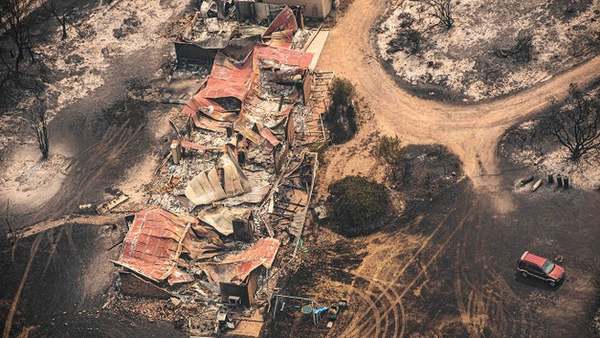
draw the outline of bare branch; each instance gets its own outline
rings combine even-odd
[[[454,23],[452,12],[452,7],[451,0],[412,0],[426,5],[432,10],[431,15],[435,17],[439,20],[438,24],[442,26],[448,30],[452,28]]]
[[[600,149],[600,104],[585,95],[578,89],[576,85],[571,84],[569,90],[569,95],[565,101],[565,108],[555,108],[549,117],[550,121],[551,133],[557,138],[558,142],[569,150],[571,159],[577,161],[591,151],[595,151]]]

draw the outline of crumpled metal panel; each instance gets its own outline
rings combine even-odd
[[[227,196],[221,185],[219,176],[215,167],[209,171],[203,172],[193,178],[188,184],[185,190],[186,197],[196,205],[205,205],[223,199]]]
[[[215,209],[201,212],[198,217],[201,221],[211,226],[220,233],[225,236],[233,235],[233,221],[239,218],[244,219],[248,219],[252,209],[235,207],[220,207]]]
[[[238,162],[233,148],[228,145],[226,150],[221,159],[223,164],[224,176],[224,187],[226,195],[229,197],[240,195],[250,190],[251,186],[246,176],[243,172]]]
[[[298,67],[304,69],[308,68],[312,60],[313,54],[304,52],[297,50],[295,50],[272,46],[262,45],[257,45],[254,50],[254,56],[255,60],[270,60],[275,61],[281,64]]]
[[[293,12],[290,8],[286,8],[278,15],[263,35],[263,37],[272,36],[273,40],[287,42],[281,47],[258,44],[253,48],[252,55],[246,58],[243,63],[237,64],[231,61],[224,53],[220,52],[216,55],[211,72],[204,88],[197,92],[183,108],[183,112],[191,117],[196,127],[215,131],[224,132],[229,122],[233,122],[240,115],[229,111],[214,100],[221,98],[234,98],[239,99],[243,106],[252,86],[255,76],[259,71],[258,66],[260,60],[269,61],[305,69],[309,68],[313,55],[309,53],[289,49],[288,36],[289,32],[289,42],[298,28]]]
[[[227,197],[237,196],[251,190],[250,184],[247,178],[243,172],[232,149],[228,147],[221,158],[223,166],[223,184],[222,184],[216,168],[201,173],[194,177],[188,184],[185,190],[185,196],[196,205],[204,205],[221,200]]]
[[[259,133],[262,137],[268,141],[268,142],[272,147],[276,146],[281,143],[278,138],[274,135],[270,129],[265,127],[263,127],[259,129]]]
[[[263,266],[268,269],[272,266],[280,245],[280,241],[274,238],[261,238],[249,248],[241,252],[228,256],[221,263],[207,265],[204,269],[212,282],[218,283],[243,283],[250,273],[259,267]]]
[[[263,34],[263,37],[267,37],[271,35],[276,32],[280,32],[285,33],[290,36],[289,40],[293,39],[293,35],[298,29],[298,27],[295,16],[292,10],[288,6],[279,13],[271,23],[267,29]]]
[[[162,281],[169,277],[177,268],[176,260],[182,251],[182,243],[190,228],[189,224],[197,221],[192,218],[177,216],[161,209],[140,210],[135,216],[133,223],[124,239],[122,252],[117,263],[156,282]]]

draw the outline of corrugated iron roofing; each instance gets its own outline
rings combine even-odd
[[[169,284],[191,281],[191,276],[178,269],[177,260],[182,252],[188,253],[193,259],[213,257],[222,244],[217,235],[205,229],[201,233],[208,241],[200,241],[195,232],[190,230],[192,225],[196,225],[200,222],[196,218],[189,216],[178,216],[162,209],[157,208],[142,210],[136,213],[133,223],[125,237],[121,255],[115,263],[156,282],[161,282],[168,278]],[[217,244],[207,243],[212,242]]]
[[[240,283],[244,281],[250,273],[259,267],[263,266],[268,269],[272,266],[280,245],[280,241],[274,238],[261,238],[249,248],[241,252],[228,256],[220,263],[208,265],[205,270],[213,282]]]
[[[293,12],[289,7],[279,13],[262,37],[272,36],[274,32],[278,32],[276,41],[280,41],[282,35],[285,43],[283,47],[272,46],[261,44],[254,46],[251,57],[247,57],[241,65],[231,62],[224,53],[217,53],[211,72],[205,86],[184,106],[183,111],[187,115],[191,116],[196,127],[216,131],[224,131],[228,122],[232,122],[234,115],[219,104],[214,100],[219,98],[232,97],[239,99],[243,104],[249,92],[258,69],[258,60],[271,60],[283,64],[307,69],[312,59],[312,54],[289,49],[293,35],[298,29]]]

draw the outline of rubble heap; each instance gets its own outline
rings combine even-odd
[[[309,70],[313,55],[294,48],[295,36],[307,33],[300,31],[293,11],[286,6],[272,21],[269,27],[263,30],[258,39],[245,39],[242,48],[230,48],[231,35],[226,37],[228,44],[219,44],[209,76],[202,87],[187,101],[181,112],[184,123],[172,124],[177,134],[171,145],[170,159],[157,172],[157,178],[149,189],[148,208],[135,214],[125,239],[120,257],[114,263],[122,268],[120,282],[122,307],[130,308],[131,297],[149,297],[170,300],[170,308],[179,308],[187,319],[182,328],[193,335],[211,335],[242,330],[244,335],[258,335],[262,326],[261,310],[269,301],[283,269],[282,256],[292,257],[299,246],[313,191],[318,162],[317,153],[310,151],[309,147],[326,142],[321,119],[322,107],[315,106],[315,94],[323,92],[323,88],[315,89],[324,75]]]

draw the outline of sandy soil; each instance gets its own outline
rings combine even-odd
[[[385,167],[380,164],[376,159],[369,155],[377,144],[378,136],[372,113],[364,100],[360,100],[359,117],[360,128],[353,138],[343,145],[331,145],[323,155],[324,167],[321,171],[318,177],[317,194],[321,200],[325,200],[328,195],[327,188],[329,183],[349,175],[365,176],[377,182],[382,183],[385,181]]]
[[[600,45],[593,40],[600,31],[600,2],[595,0],[574,2],[539,0],[534,1],[478,0],[453,2],[454,26],[448,31],[436,25],[439,20],[431,15],[427,7],[417,1],[402,1],[386,14],[387,18],[378,29],[377,44],[379,54],[392,68],[399,78],[417,88],[421,85],[439,87],[447,91],[450,100],[476,101],[500,96],[526,88],[549,79],[556,74],[592,57],[598,53]],[[514,57],[496,53],[500,49],[509,49],[516,45],[519,35],[530,35],[532,39],[531,62],[518,61]],[[389,42],[400,34],[407,34],[411,29],[421,35],[419,51],[389,49]]]
[[[497,161],[495,155],[497,141],[504,131],[513,124],[542,110],[548,103],[551,97],[562,99],[567,92],[569,83],[585,84],[594,80],[600,67],[600,57],[596,57],[585,63],[542,84],[513,96],[487,103],[475,105],[454,105],[421,99],[399,88],[379,63],[371,47],[371,37],[369,29],[386,8],[385,1],[368,2],[359,0],[353,3],[344,17],[339,20],[337,26],[332,30],[318,65],[320,69],[331,70],[355,83],[360,94],[364,96],[375,116],[377,128],[380,133],[399,136],[405,143],[439,143],[445,145],[462,159],[466,175],[472,179],[475,186],[493,191],[498,186],[499,180],[493,174],[498,173]],[[508,210],[512,207],[511,199],[501,193],[496,200],[497,208]]]
[[[15,213],[21,213],[27,210],[38,208],[55,195],[59,190],[66,176],[67,169],[70,163],[70,158],[72,154],[66,149],[57,149],[52,153],[47,161],[40,161],[40,154],[36,144],[29,143],[20,145],[19,144],[6,161],[7,165],[0,174],[0,202],[4,205],[9,204],[9,209]]]
[[[349,150],[364,141],[369,133],[397,135],[404,144],[438,143],[446,146],[462,160],[467,178],[441,195],[416,207],[409,207],[397,220],[390,223],[388,231],[354,240],[366,253],[358,267],[352,263],[347,270],[353,275],[352,282],[338,290],[352,302],[351,310],[325,335],[382,337],[399,336],[538,336],[549,337],[565,335],[589,336],[589,318],[594,306],[597,290],[593,282],[599,271],[594,263],[599,253],[595,244],[600,235],[594,225],[598,194],[579,190],[557,194],[550,189],[542,190],[536,195],[513,192],[514,180],[528,173],[497,157],[498,141],[507,129],[529,119],[546,107],[551,97],[564,98],[570,83],[589,84],[599,76],[600,58],[596,57],[577,67],[513,96],[477,105],[454,105],[421,99],[401,89],[380,64],[372,48],[369,29],[386,8],[386,1],[355,0],[333,29],[317,68],[333,71],[351,80],[374,114],[374,128],[363,128],[355,140],[333,149],[318,191],[340,175],[352,173],[373,174],[376,161],[369,159],[368,147],[361,147],[359,155]],[[562,287],[553,292],[542,284],[514,277],[514,260],[527,248],[549,257],[562,253],[570,277]],[[553,305],[570,310],[568,315]]]

